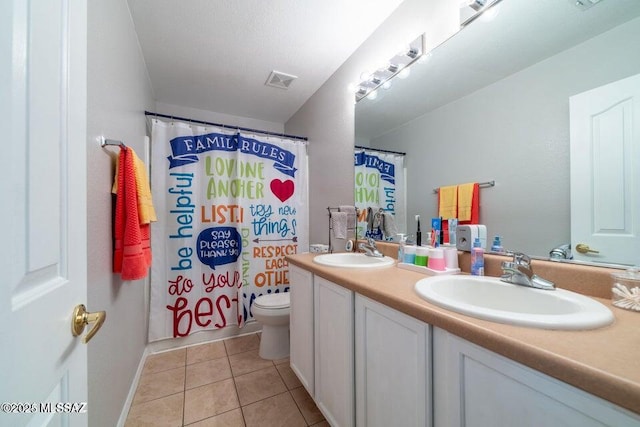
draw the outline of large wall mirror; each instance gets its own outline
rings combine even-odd
[[[571,239],[570,127],[570,97],[640,73],[640,0],[603,0],[586,9],[577,7],[575,0],[501,0],[497,16],[491,21],[476,19],[433,51],[429,61],[412,65],[409,79],[395,79],[388,90],[380,90],[375,100],[365,98],[356,104],[356,145],[405,152],[406,182],[406,232],[415,233],[413,217],[418,214],[427,221],[437,214],[437,195],[434,191],[437,187],[473,182],[495,181],[495,187],[480,189],[480,222],[487,226],[489,240],[500,234],[506,249],[522,251],[533,256],[548,257],[552,249],[564,244],[577,245]],[[640,264],[640,245],[636,245],[635,260],[602,258],[597,253],[575,258],[584,261],[630,264]],[[640,212],[639,181],[635,188],[632,211]],[[635,158],[640,158],[640,132],[636,132],[633,143]],[[637,232],[639,218],[630,218]],[[637,170],[640,161],[634,160],[631,166]]]

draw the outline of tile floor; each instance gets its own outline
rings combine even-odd
[[[126,422],[125,427],[144,426],[169,426],[217,427],[254,426],[266,427],[311,426],[324,427],[329,425],[289,366],[289,358],[272,361],[261,359],[258,354],[260,334],[247,335],[148,356]]]

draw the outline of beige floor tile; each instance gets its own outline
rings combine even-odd
[[[184,392],[173,395],[131,406],[125,423],[125,427],[182,427]]]
[[[192,346],[187,348],[186,361],[187,364],[191,364],[201,362],[207,360],[216,359],[226,357],[226,349],[223,341],[218,341]]]
[[[290,390],[300,387],[302,384],[291,368],[288,364],[283,364],[279,365],[275,365],[286,386]]]
[[[184,391],[185,377],[185,367],[180,367],[158,372],[145,374],[140,378],[133,401],[134,405],[140,403],[145,402],[167,396]]]
[[[240,402],[242,406],[285,392],[287,389],[284,383],[281,379],[275,367],[271,367],[249,373],[244,375],[238,376],[234,378]]]
[[[309,394],[307,392],[303,386],[298,388],[291,391],[292,396],[306,421],[310,425],[320,422],[320,421],[324,420],[324,417]]]
[[[260,344],[258,335],[254,333],[247,335],[231,338],[224,340],[225,347],[228,355],[232,355],[252,350],[258,349]]]
[[[229,360],[233,375],[236,376],[243,375],[247,373],[265,368],[274,366],[272,361],[260,358],[257,349],[229,356]]]
[[[189,389],[226,379],[233,377],[227,357],[225,357],[187,365],[186,370],[186,383],[185,388]]]
[[[185,391],[184,416],[184,423],[187,424],[202,420],[231,410],[240,407],[233,379],[227,379]]]
[[[188,427],[245,427],[244,419],[240,407],[231,411],[227,412],[221,414],[189,425]]]
[[[184,366],[185,364],[186,348],[176,350],[153,354],[152,354],[147,357],[143,371],[143,375],[147,373],[153,373]]]
[[[304,418],[298,409],[289,392],[286,392],[257,402],[241,408],[242,409],[247,427],[302,427],[307,425]]]

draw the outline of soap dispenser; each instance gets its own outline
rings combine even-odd
[[[491,248],[491,251],[494,252],[500,253],[504,252],[504,249],[502,245],[501,240],[499,235],[496,235],[494,238]]]
[[[484,251],[481,245],[480,239],[476,238],[473,244],[471,252],[471,274],[477,276],[484,276]]]

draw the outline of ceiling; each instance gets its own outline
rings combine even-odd
[[[128,0],[129,6],[155,96],[156,101],[171,104],[278,123],[285,123],[396,8],[403,0],[188,0]],[[264,85],[273,70],[297,76],[287,90]]]

